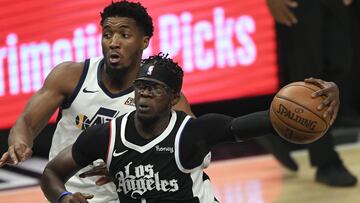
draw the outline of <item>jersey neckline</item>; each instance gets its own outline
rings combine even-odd
[[[157,144],[164,140],[171,132],[176,124],[177,116],[176,112],[172,110],[171,115],[171,117],[167,127],[166,128],[161,134],[146,144],[141,146],[133,143],[127,140],[125,134],[127,124],[129,115],[134,111],[125,114],[121,122],[120,133],[121,140],[124,145],[128,148],[135,150],[141,153],[143,153],[155,146]]]
[[[104,65],[104,59],[101,59],[97,68],[97,81],[99,86],[105,94],[111,98],[114,98],[122,96],[127,94],[133,91],[135,91],[134,90],[133,86],[130,86],[130,87],[115,94],[111,92],[107,89],[105,85],[101,79],[102,74],[101,71],[103,69]]]

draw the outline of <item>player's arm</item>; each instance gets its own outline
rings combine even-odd
[[[189,125],[189,128],[193,129],[194,131],[198,131],[199,135],[197,139],[205,140],[209,148],[219,143],[229,141],[245,141],[249,139],[270,134],[274,132],[270,119],[268,111],[261,111],[257,112],[238,117],[235,118],[220,114],[207,114],[198,118],[193,120]]]
[[[41,180],[41,187],[47,199],[52,202],[58,202],[59,198],[61,198],[61,202],[86,202],[86,199],[92,198],[92,195],[88,194],[83,194],[78,192],[73,194],[67,191],[64,185],[66,181],[82,168],[93,162],[94,160],[101,159],[105,160],[106,158],[107,149],[109,142],[109,123],[105,124],[93,126],[81,133],[81,134],[74,144],[66,148],[62,151],[52,160],[48,163],[43,173]]]
[[[268,111],[262,111],[235,118],[220,114],[208,114],[201,116],[198,118],[189,120],[179,138],[179,156],[181,165],[186,169],[191,169],[197,167],[202,163],[204,158],[211,150],[215,145],[226,142],[237,142],[245,141],[249,139],[274,133],[270,120]]]
[[[193,117],[195,117],[195,116],[192,111],[190,105],[188,101],[182,92],[181,94],[180,92],[180,98],[179,102],[175,105],[174,104],[173,109],[180,111],[182,111]]]
[[[54,203],[61,202],[79,202],[83,203],[87,202],[86,199],[92,198],[92,195],[88,195],[77,192],[73,194],[67,191],[64,185],[69,178],[82,168],[81,166],[77,164],[73,158],[72,153],[72,144],[59,153],[53,160],[49,162],[44,170],[41,180],[41,188],[44,194],[49,201]]]
[[[226,128],[225,137],[234,137],[236,141],[245,141],[256,137],[274,134],[275,132],[273,128],[270,120],[269,111],[267,110],[265,111],[261,111],[253,113],[232,119],[230,123],[224,128]]]
[[[47,77],[42,88],[31,97],[22,113],[17,120],[13,127],[11,128],[8,140],[8,151],[4,153],[0,161],[0,166],[7,164],[16,164],[29,158],[32,153],[33,140],[37,137],[39,133],[45,126],[54,112],[73,91],[80,77],[83,65],[79,63],[74,63],[66,62],[68,63],[63,63],[54,68]]]

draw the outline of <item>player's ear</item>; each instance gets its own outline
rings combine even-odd
[[[180,93],[173,93],[173,94],[171,102],[171,106],[173,106],[177,104],[179,102],[180,98]]]
[[[143,39],[143,45],[142,49],[145,50],[148,46],[150,41],[150,37],[148,36],[144,36]]]

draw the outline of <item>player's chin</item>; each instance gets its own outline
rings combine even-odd
[[[124,69],[125,65],[124,64],[119,62],[115,63],[110,63],[109,61],[108,66],[109,67],[113,70],[119,70]]]
[[[150,123],[154,121],[155,119],[155,117],[153,115],[149,114],[138,113],[138,119],[145,123]]]
[[[156,117],[157,116],[152,113],[148,111],[141,111],[137,110],[137,117],[144,122],[151,122],[155,120]]]
[[[120,70],[124,69],[129,66],[126,62],[122,61],[123,60],[115,61],[107,60],[106,64],[110,69],[115,70]]]

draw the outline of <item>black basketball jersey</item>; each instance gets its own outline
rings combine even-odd
[[[235,118],[219,114],[206,114],[198,118],[194,119],[182,112],[172,111],[170,120],[165,130],[159,135],[152,139],[145,139],[136,131],[134,120],[134,112],[128,113],[106,124],[96,125],[84,131],[75,142],[72,148],[72,157],[79,166],[86,166],[94,160],[101,159],[105,160],[110,174],[114,179],[120,202],[136,202],[140,203],[159,202],[163,203],[178,202],[187,202],[210,203],[217,202],[214,197],[208,177],[203,171],[210,163],[210,152],[212,147],[219,143],[241,141],[271,133],[273,129],[267,111],[259,112]]]
[[[206,156],[202,165],[191,170],[187,170],[182,167],[179,157],[179,145],[181,142],[181,134],[190,117],[184,113],[172,111],[171,119],[167,127],[162,134],[151,140],[147,140],[141,137],[135,129],[134,118],[134,112],[129,113],[116,119],[111,122],[110,139],[106,162],[110,174],[115,178],[114,182],[117,187],[120,202],[137,202],[141,203],[160,202],[184,202],[188,203],[195,202],[203,203],[217,202],[213,194],[208,176],[203,172],[203,168],[210,163],[210,156]]]

